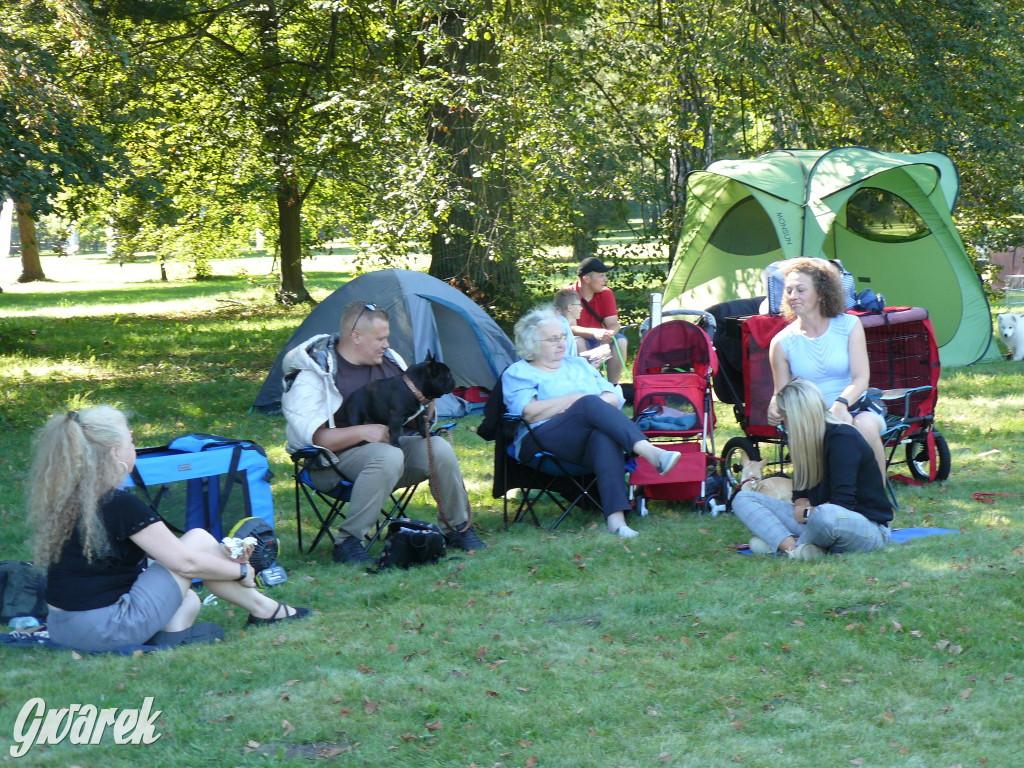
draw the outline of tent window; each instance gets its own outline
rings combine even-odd
[[[870,240],[889,242],[912,241],[928,235],[930,230],[918,214],[905,200],[889,191],[876,188],[866,187],[859,190],[847,203],[846,214],[848,229]]]
[[[742,200],[727,211],[722,217],[709,240],[712,246],[726,253],[751,256],[764,254],[780,248],[778,237],[768,215],[755,198],[751,196]]]

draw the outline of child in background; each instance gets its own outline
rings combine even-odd
[[[572,336],[571,325],[577,325],[582,312],[582,300],[580,294],[572,289],[563,289],[556,293],[554,299],[554,308],[559,320],[564,327],[568,341],[566,356],[583,356],[596,367],[600,366],[605,360],[609,359],[611,351],[607,343],[587,351],[585,339]]]

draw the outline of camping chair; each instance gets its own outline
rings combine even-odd
[[[520,462],[512,453],[515,434],[521,421],[520,417],[509,416],[505,410],[500,376],[488,398],[484,413],[484,420],[478,428],[478,436],[494,442],[494,461],[492,497],[503,499],[503,522],[506,530],[512,522],[519,522],[529,517],[535,526],[540,526],[537,505],[546,499],[554,503],[560,514],[548,530],[554,530],[573,509],[591,507],[600,509],[595,476],[588,470],[560,459],[552,453],[542,450],[528,463]],[[511,510],[508,492],[520,488],[522,496],[517,505]]]
[[[546,499],[554,503],[561,513],[548,530],[555,530],[574,508],[588,506],[600,508],[596,487],[596,477],[590,470],[566,461],[545,449],[528,422],[520,417],[503,414],[503,439],[496,440],[496,459],[500,442],[504,453],[503,470],[503,484],[507,490],[521,488],[522,496],[514,513],[510,519],[508,494],[504,493],[503,520],[506,528],[513,522],[521,522],[528,513],[536,526],[540,526],[536,505]],[[520,425],[524,425],[540,448],[530,461],[522,462],[513,455],[515,433]]]
[[[302,506],[304,497],[315,519],[314,526],[319,525],[315,536],[306,553],[311,553],[325,535],[334,545],[337,541],[332,529],[345,517],[343,509],[350,499],[353,482],[340,473],[325,449],[309,445],[292,454],[298,551],[303,554],[302,537]],[[367,550],[371,547],[390,521],[402,516],[419,484],[416,483],[394,492],[390,495],[391,507],[378,521],[373,534],[366,546]],[[334,488],[327,491],[318,490],[312,482],[309,470],[329,467],[335,471],[338,481]]]

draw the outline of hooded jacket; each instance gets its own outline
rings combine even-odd
[[[284,380],[282,398],[282,410],[286,418],[287,452],[292,453],[302,448],[313,445],[313,434],[326,423],[328,427],[334,428],[334,415],[342,403],[343,399],[335,384],[336,356],[332,353],[339,339],[339,333],[317,335],[291,350],[283,360]],[[404,370],[407,366],[401,356],[393,350],[389,349],[384,353]]]

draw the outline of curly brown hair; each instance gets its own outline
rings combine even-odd
[[[840,274],[831,263],[822,258],[798,258],[792,260],[786,267],[784,273],[786,277],[795,272],[803,273],[811,279],[812,285],[819,296],[821,313],[828,318],[836,317],[845,312],[846,306]],[[790,307],[784,291],[782,303],[782,313],[790,322],[797,317]]]

